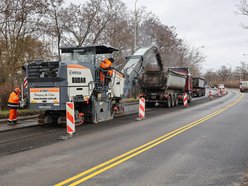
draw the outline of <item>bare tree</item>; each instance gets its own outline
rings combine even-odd
[[[131,22],[132,18],[129,13],[125,4],[120,1],[115,0],[113,4],[112,5],[112,12],[113,14],[110,19],[107,27],[104,29],[98,42],[101,43],[105,43],[115,47],[119,49],[121,51],[115,54],[117,55],[115,56],[116,60],[115,65],[123,64],[126,62],[125,57],[131,55],[133,50],[133,28]]]
[[[230,66],[228,69],[228,67],[224,65],[222,66],[221,67],[217,72],[219,79],[221,82],[226,82],[224,81],[228,80],[232,73],[232,70]]]
[[[60,61],[60,48],[62,37],[62,35],[64,31],[64,26],[63,28],[64,22],[63,5],[64,1],[62,0],[49,0],[47,3],[47,10],[45,16],[43,28],[45,33],[49,36],[53,38],[56,38],[57,43],[56,45],[58,58]],[[51,46],[53,44],[52,42]]]
[[[169,27],[163,24],[155,17],[151,14],[147,14],[152,16],[151,17],[147,16],[143,23],[141,24],[140,33],[140,39],[139,46],[147,46],[156,45],[158,48],[161,54],[161,56],[164,66],[168,67],[169,66],[176,66],[178,65],[183,66],[184,60],[184,49],[182,45],[182,40],[178,38],[177,39],[177,34],[175,32],[174,27],[169,28]]]
[[[245,16],[248,16],[248,0],[240,0],[240,4],[238,5],[237,6],[240,13]],[[243,28],[248,29],[248,26],[243,24],[241,24]]]
[[[80,46],[84,44],[95,44],[99,42],[105,29],[109,26],[110,21],[115,17],[117,5],[116,7],[117,1],[111,0],[89,0],[91,1],[84,3],[86,4],[80,5],[70,4],[70,7],[65,8],[64,15],[65,20],[64,21],[64,27],[67,33],[66,41],[70,44]]]
[[[240,78],[240,80],[248,80],[248,64],[244,62],[241,62],[240,66],[237,66],[236,69],[236,74],[239,74]]]
[[[12,0],[14,1],[3,0],[0,4],[0,38],[1,46],[3,47],[0,55],[1,61],[1,69],[3,69],[1,73],[1,78],[5,81],[8,77],[13,86],[16,73],[20,68],[23,63],[31,56],[27,49],[27,41],[32,43],[40,37],[40,32],[42,13],[46,9],[46,5],[44,1],[40,0]]]
[[[213,85],[217,85],[218,83],[218,74],[212,69],[209,70],[208,69],[204,76],[205,79],[210,86]]]

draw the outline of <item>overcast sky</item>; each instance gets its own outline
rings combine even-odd
[[[149,10],[155,13],[165,25],[171,26],[175,26],[180,38],[182,38],[196,47],[204,46],[204,48],[199,48],[199,50],[207,56],[205,65],[203,63],[204,70],[209,69],[217,69],[223,65],[231,66],[233,69],[240,64],[240,61],[248,61],[248,31],[241,27],[241,23],[248,23],[248,16],[237,15],[238,10],[236,6],[241,1],[237,0],[189,0],[185,1],[181,0],[137,0],[137,7],[145,6]],[[134,0],[122,0],[127,4],[129,8],[134,10]],[[247,54],[246,56],[242,54]]]
[[[147,10],[151,11],[158,16],[162,23],[169,26],[175,26],[179,37],[183,39],[195,47],[199,47],[204,46],[204,48],[198,48],[202,53],[207,56],[206,61],[203,65],[203,70],[210,69],[217,69],[223,65],[231,66],[233,69],[240,64],[240,61],[244,61],[248,62],[248,31],[241,27],[241,23],[248,25],[248,16],[239,15],[234,11],[238,12],[237,6],[241,0],[137,0],[137,8],[145,6]],[[122,0],[128,7],[130,9],[134,10],[135,0]],[[78,0],[69,0],[72,2],[81,2]]]

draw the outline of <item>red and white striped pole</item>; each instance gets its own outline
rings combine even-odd
[[[140,98],[139,101],[139,120],[140,120],[144,119],[145,115],[145,99],[144,98]]]
[[[218,97],[220,97],[221,96],[219,87],[218,89]]]
[[[183,108],[187,108],[188,106],[188,97],[186,92],[185,91],[183,98]]]
[[[67,102],[66,105],[66,119],[67,129],[67,133],[71,134],[69,135],[71,136],[75,131],[75,123],[74,108],[74,103],[72,102]]]
[[[209,96],[210,100],[213,100],[213,96],[211,91],[209,91]]]
[[[23,86],[24,88],[28,88],[28,82],[27,77],[24,78],[24,82]]]

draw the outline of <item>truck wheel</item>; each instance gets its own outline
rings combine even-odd
[[[174,96],[172,96],[171,99],[171,106],[174,107],[175,105],[175,101],[174,103],[175,99],[174,101]]]
[[[62,116],[62,115],[58,117],[57,122],[58,124],[64,127],[66,127],[66,116]]]
[[[40,125],[44,125],[44,120],[45,114],[43,113],[44,114],[40,114],[38,117],[38,124]]]
[[[146,105],[147,108],[150,108],[155,107],[155,103],[151,102],[147,102]]]
[[[175,104],[173,105],[177,106],[178,104],[178,98],[176,97],[174,97],[174,102]]]
[[[192,95],[189,94],[188,104],[189,103],[192,101]]]
[[[169,108],[171,107],[171,98],[169,98],[171,97],[167,98],[167,101],[165,105],[168,109]]]
[[[44,114],[40,114],[38,117],[38,121],[39,125],[53,124],[55,122],[54,119],[50,113],[45,112]]]
[[[76,117],[76,121],[75,125],[78,126],[83,124],[84,122],[84,114],[80,112],[79,111],[77,118]]]

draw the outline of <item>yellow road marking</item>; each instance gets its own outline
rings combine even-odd
[[[231,107],[241,101],[244,96],[245,95],[241,95],[238,99],[227,105],[221,109],[218,110],[202,118],[188,124],[182,127],[172,131],[164,135],[149,142],[134,149],[116,157],[96,166],[93,167],[85,171],[65,180],[61,182],[56,184],[55,186],[62,186],[64,185],[75,186],[86,181],[87,180],[120,164],[156,146],[172,138],[177,135],[186,131],[193,127],[202,123],[212,118],[217,115],[218,115]]]

